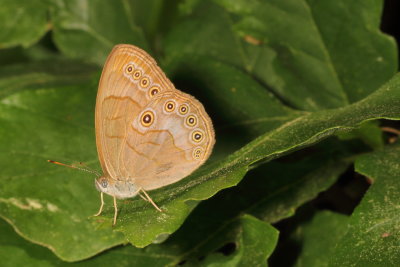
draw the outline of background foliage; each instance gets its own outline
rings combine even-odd
[[[88,266],[108,265],[121,266],[163,266],[167,265],[236,266],[310,266],[399,266],[399,254],[400,149],[397,144],[396,120],[400,119],[400,76],[396,74],[398,67],[398,51],[395,40],[380,29],[384,2],[379,0],[336,1],[292,0],[173,0],[169,1],[109,0],[0,0],[0,218],[0,255],[6,266],[49,266],[74,264]],[[153,198],[166,212],[160,213],[139,198],[120,201],[121,210],[116,227],[111,226],[113,211],[110,198],[106,198],[106,209],[102,217],[92,217],[99,205],[99,197],[94,187],[92,175],[48,164],[47,158],[69,163],[81,162],[100,170],[96,152],[93,119],[98,79],[105,59],[114,44],[129,43],[141,47],[153,55],[177,87],[201,100],[215,124],[217,143],[209,162],[190,176],[175,184],[150,192]]]

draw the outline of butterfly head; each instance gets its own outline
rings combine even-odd
[[[95,180],[95,184],[98,191],[105,193],[109,195],[114,196],[118,198],[129,198],[134,197],[137,193],[138,187],[131,183],[124,181],[115,180],[104,176],[101,176]]]

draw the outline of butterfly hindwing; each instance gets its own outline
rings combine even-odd
[[[187,176],[204,163],[209,156],[215,141],[214,134],[211,121],[200,102],[193,97],[177,90],[160,94],[148,103],[144,108],[133,120],[128,132],[127,143],[124,149],[121,159],[126,170],[126,174],[130,175],[132,182],[146,190],[152,190],[175,182]]]

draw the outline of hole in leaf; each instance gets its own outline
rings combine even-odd
[[[237,245],[233,242],[229,242],[231,243],[228,243],[223,246],[219,249],[216,251],[222,253],[226,256],[230,255],[230,254],[234,253],[237,247]]]

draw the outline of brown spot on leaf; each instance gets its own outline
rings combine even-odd
[[[250,35],[245,35],[244,38],[245,41],[249,43],[254,45],[258,45],[262,44],[262,41],[257,39],[254,37]]]
[[[382,234],[381,237],[384,238],[391,236],[389,235],[391,234],[386,232]]]

